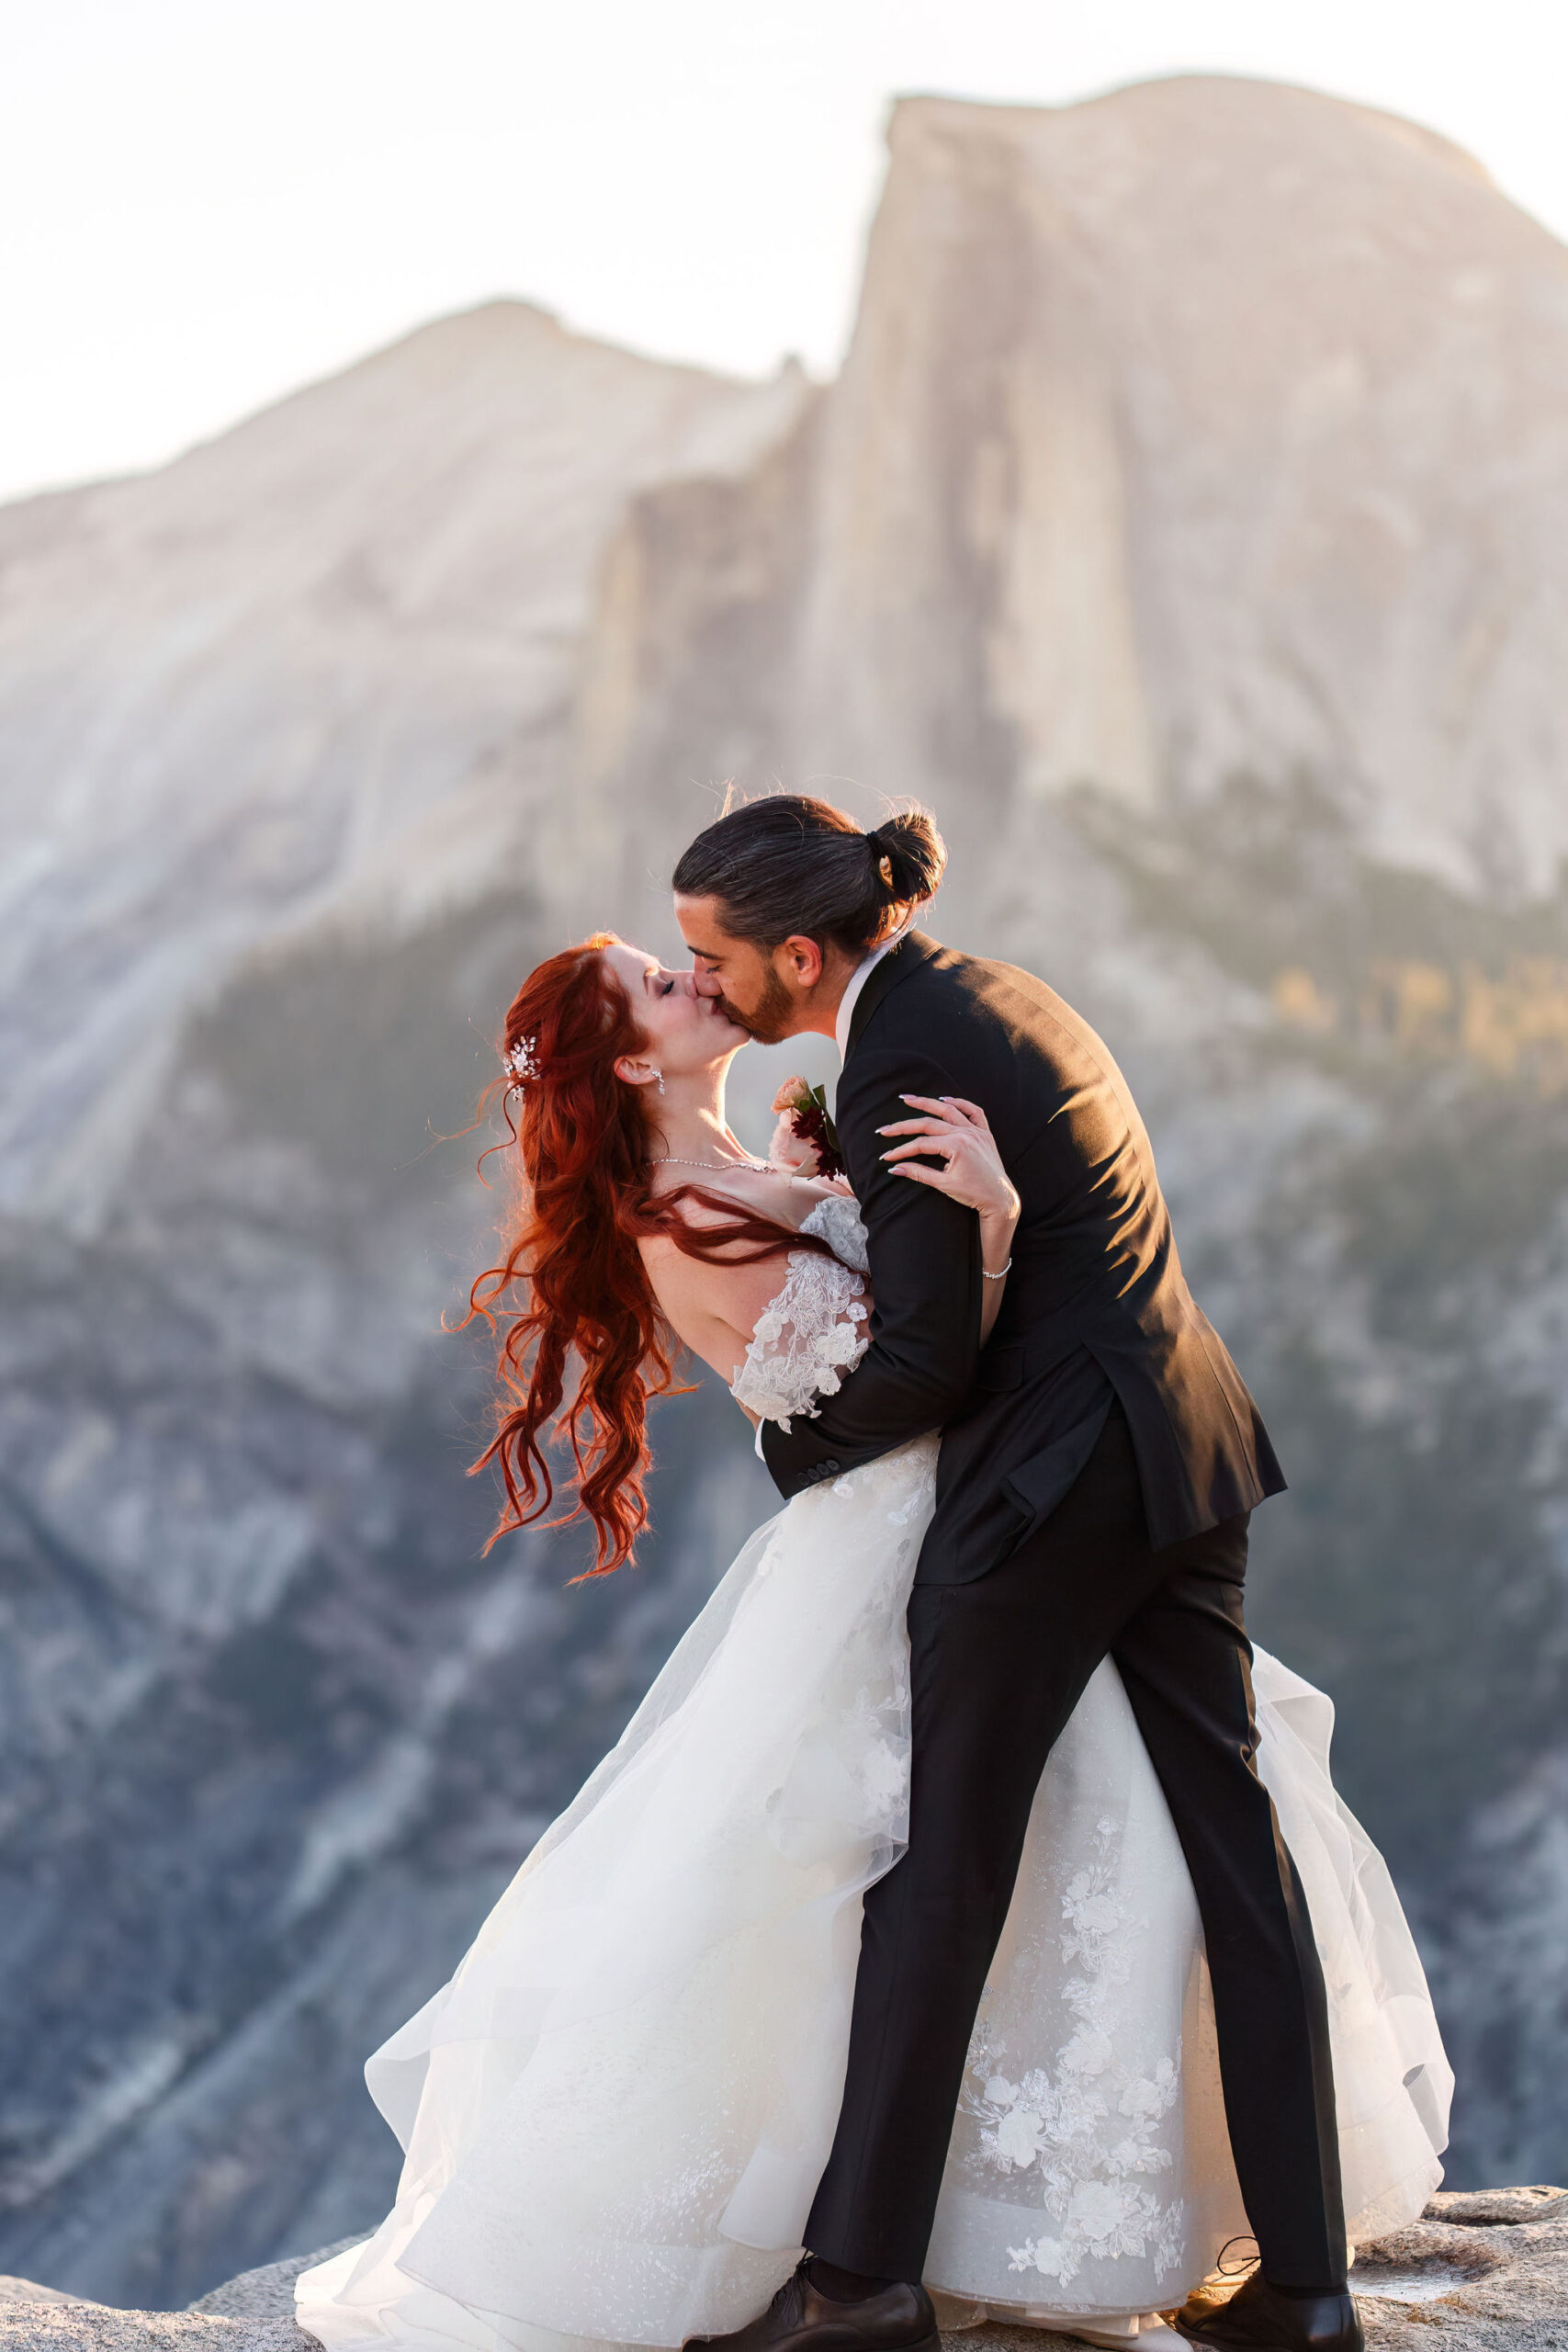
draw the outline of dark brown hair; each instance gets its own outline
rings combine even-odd
[[[727,932],[769,951],[795,933],[862,956],[893,927],[894,910],[922,903],[934,895],[946,862],[946,850],[930,812],[917,806],[891,816],[868,832],[831,804],[810,796],[781,793],[732,806],[693,841],[675,866],[671,886],[678,895],[717,899]]]

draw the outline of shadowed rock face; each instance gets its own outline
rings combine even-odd
[[[543,1535],[479,1563],[490,1498],[461,1477],[483,1414],[483,1351],[440,1336],[499,1215],[461,1139],[502,1006],[529,963],[594,922],[674,950],[662,883],[716,777],[857,782],[934,802],[954,854],[935,929],[1042,971],[1105,1030],[1148,1114],[1190,1276],[1261,1397],[1293,1486],[1255,1522],[1258,1630],[1340,1699],[1339,1772],[1411,1899],[1461,2073],[1458,2179],[1561,2169],[1568,2036],[1556,2003],[1568,1894],[1562,1845],[1568,968],[1560,616],[1568,589],[1568,256],[1440,141],[1368,111],[1261,85],[1190,80],[1052,113],[917,101],[899,107],[856,336],[839,384],[739,386],[587,344],[520,303],[444,322],[154,475],[0,513],[0,838],[3,843],[0,1602],[6,1612],[0,1960],[7,2013],[0,2264],[107,2301],[175,2307],[242,2267],[367,2225],[389,2197],[396,2153],[358,2078],[363,2055],[439,1983],[536,1831],[604,1746],[769,1492],[721,1397],[661,1409],[657,1539],[635,1576],[564,1594],[573,1542]],[[742,1057],[740,1096],[759,1114],[790,1052]]]
[[[505,1001],[593,888],[550,836],[573,821],[569,780],[577,673],[604,541],[634,489],[673,472],[748,465],[801,410],[804,386],[740,387],[587,344],[513,303],[438,325],[150,479],[34,503],[0,516],[0,811],[9,893],[0,1041],[6,1374],[0,1392],[0,1604],[6,1615],[0,1959],[11,2016],[0,2131],[0,2261],[96,2294],[172,2305],[257,2256],[350,2228],[388,2200],[396,2151],[359,2078],[364,2054],[442,1980],[534,1836],[604,1747],[770,1490],[742,1448],[686,1476],[716,1421],[699,1403],[671,1439],[660,1542],[614,1591],[563,1592],[579,1547],[547,1537],[480,1565],[492,1497],[462,1477],[484,1416],[483,1350],[439,1333],[486,1257],[506,1195],[480,1189],[468,1127]]]

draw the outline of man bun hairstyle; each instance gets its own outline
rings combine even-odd
[[[681,897],[714,898],[722,905],[725,930],[770,952],[786,938],[800,934],[859,957],[897,927],[897,915],[932,898],[946,863],[946,850],[930,810],[916,805],[890,815],[868,832],[828,801],[806,795],[778,793],[731,806],[691,842],[675,867],[671,887]]]

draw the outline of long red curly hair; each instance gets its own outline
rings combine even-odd
[[[525,980],[507,1013],[502,1048],[507,1074],[487,1091],[481,1111],[502,1094],[519,1175],[519,1208],[502,1258],[474,1281],[469,1314],[502,1329],[495,1433],[470,1470],[497,1465],[506,1498],[486,1550],[503,1534],[541,1519],[555,1498],[547,1442],[570,1445],[576,1501],[552,1526],[587,1516],[595,1530],[596,1558],[589,1576],[608,1573],[629,1560],[647,1521],[647,1400],[690,1387],[674,1376],[680,1343],[656,1303],[637,1244],[665,1235],[688,1255],[708,1261],[754,1262],[795,1248],[826,1250],[827,1246],[692,1184],[654,1192],[644,1091],[616,1077],[615,1062],[644,1053],[649,1042],[604,949],[622,943],[604,932],[543,962]],[[698,1201],[718,1219],[695,1227],[682,1215],[684,1202]],[[525,1046],[532,1076],[515,1081],[510,1057]],[[566,1389],[572,1359],[577,1374],[570,1402]]]

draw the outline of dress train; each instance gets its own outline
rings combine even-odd
[[[750,1538],[611,1753],[527,1858],[448,1983],[367,2063],[369,2090],[407,2152],[395,2207],[370,2239],[303,2274],[295,2290],[299,2324],[327,2346],[466,2347],[468,2352],[597,2352],[728,2331],[756,2314],[793,2267],[841,2097],[863,1889],[898,1858],[906,1829],[910,1724],[904,1608],[934,1493],[935,1440],[927,1439],[799,1496]],[[1093,1677],[1042,1779],[1014,1899],[976,2028],[926,2275],[950,2326],[992,2312],[1133,2338],[1139,2317],[1179,2301],[1246,2224],[1228,2154],[1197,1909],[1168,1808],[1111,1661]],[[1335,1795],[1327,1767],[1332,1703],[1258,1652],[1259,1763],[1304,1883],[1325,1966],[1350,2232],[1371,2236],[1416,2215],[1438,2182],[1451,2083],[1418,1960],[1382,1859]]]

